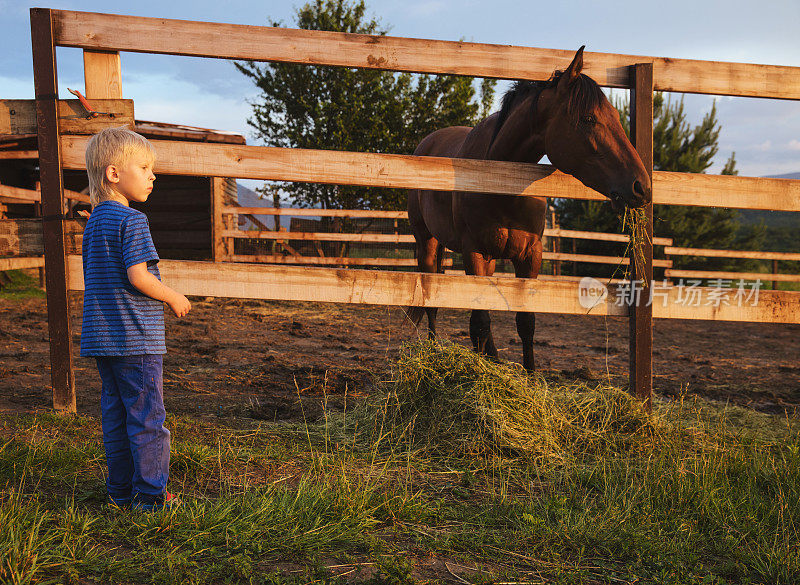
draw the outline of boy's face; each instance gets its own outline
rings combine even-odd
[[[130,202],[145,202],[152,191],[155,178],[151,159],[144,154],[133,154],[124,165],[109,165],[106,170],[107,177],[113,189]]]

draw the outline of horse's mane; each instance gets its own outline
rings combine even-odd
[[[492,137],[487,150],[487,154],[514,107],[530,96],[534,95],[533,108],[534,112],[537,105],[539,96],[543,90],[553,87],[557,84],[563,73],[562,71],[555,71],[548,81],[516,81],[504,95],[502,99],[501,106]],[[581,73],[575,82],[570,84],[570,89],[567,106],[569,114],[576,120],[590,112],[602,102],[604,95],[599,85],[593,79]]]

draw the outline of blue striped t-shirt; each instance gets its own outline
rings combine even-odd
[[[146,261],[148,271],[161,280],[157,264],[159,258],[152,240],[146,215],[115,201],[103,201],[93,209],[84,231],[82,245],[84,281],[85,285],[81,339],[81,356],[120,356],[165,353],[163,303],[139,292],[128,280],[127,268]]]

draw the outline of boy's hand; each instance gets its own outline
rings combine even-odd
[[[191,308],[191,304],[185,296],[181,294],[176,294],[176,296],[168,302],[168,304],[176,316],[180,318],[185,316],[189,312]]]
[[[186,297],[165,285],[156,277],[148,271],[146,262],[142,262],[131,266],[127,269],[127,273],[129,281],[134,287],[142,293],[154,299],[167,303],[177,317],[183,317],[190,311],[191,307],[190,303]]]

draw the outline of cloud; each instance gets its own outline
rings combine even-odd
[[[787,145],[789,150],[798,151],[800,151],[800,143],[797,139],[793,139],[789,141],[788,145]]]
[[[753,149],[759,151],[765,152],[771,150],[772,144],[770,140],[767,140],[763,142],[754,146]]]

